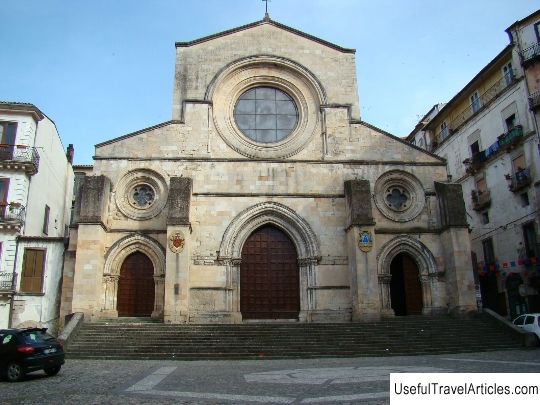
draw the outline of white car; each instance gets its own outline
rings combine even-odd
[[[540,339],[540,313],[535,313],[533,314],[524,314],[516,318],[513,322],[514,325],[519,327],[528,332],[532,332],[532,333],[536,334],[537,338]]]

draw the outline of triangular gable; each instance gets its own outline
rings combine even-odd
[[[176,42],[175,45],[177,48],[182,47],[189,47],[239,32],[247,30],[263,25],[268,24],[278,28],[289,32],[317,43],[339,51],[345,53],[356,53],[355,49],[344,48],[319,38],[308,34],[296,29],[274,21],[269,18],[265,18],[265,19],[248,24],[208,36],[204,37],[188,42]]]

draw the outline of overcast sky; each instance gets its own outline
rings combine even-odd
[[[0,67],[0,100],[33,103],[55,122],[65,146],[75,144],[75,164],[91,164],[95,144],[166,121],[171,120],[175,41],[188,41],[259,20],[264,17],[264,1],[254,0],[0,0],[0,40],[2,51]],[[538,0],[273,0],[268,4],[271,19],[347,48],[355,48],[362,120],[399,136],[407,135],[419,119],[435,103],[447,101],[509,43],[505,28],[539,8]]]

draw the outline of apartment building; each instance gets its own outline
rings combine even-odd
[[[66,229],[68,222],[73,190],[72,145],[65,151],[55,125],[40,109],[30,103],[0,102],[0,313],[0,328],[10,327],[43,326],[55,329],[58,320]]]
[[[539,21],[540,12],[527,17],[528,31],[517,23],[508,29],[512,41],[444,106],[434,106],[406,139],[446,159],[449,178],[462,184],[471,238],[471,266],[481,298],[478,303],[510,318],[527,311],[540,311],[539,288],[539,273],[540,253],[538,242],[540,166],[538,128],[536,118],[530,108],[534,108],[534,90],[538,91],[538,80],[529,77],[528,69],[537,63],[524,58],[524,49],[538,49],[538,23],[534,24],[530,20]],[[535,43],[531,46],[532,28],[536,29]],[[520,38],[527,31],[527,41]]]

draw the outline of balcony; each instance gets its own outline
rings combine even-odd
[[[516,78],[515,71],[508,75],[505,75],[479,97],[479,102],[471,104],[454,118],[449,124],[449,128],[456,130],[463,124],[480,111],[493,100],[498,97],[501,93],[516,82]]]
[[[14,292],[14,288],[16,281],[16,274],[15,274],[11,272],[0,272],[0,294],[12,293]]]
[[[473,209],[476,211],[481,211],[487,208],[491,205],[491,199],[489,190],[471,190],[471,198],[473,205]]]
[[[25,207],[18,203],[0,203],[0,229],[4,229],[20,231],[21,228],[24,223],[25,219]]]
[[[540,91],[534,93],[529,96],[529,104],[530,108],[532,111],[536,111],[539,107],[540,109]]]
[[[523,66],[526,67],[533,63],[537,60],[540,59],[540,44],[536,42],[536,44],[524,49],[521,54]]]
[[[38,173],[39,161],[39,155],[36,148],[23,145],[12,145],[0,144],[0,168],[16,170],[24,170],[28,175],[32,175]]]
[[[524,189],[528,187],[531,183],[531,177],[529,168],[525,168],[517,171],[512,175],[506,175],[506,177],[509,182],[509,190],[515,193],[519,192]]]
[[[509,131],[499,136],[497,141],[491,145],[486,149],[479,152],[473,155],[472,158],[465,159],[463,162],[466,166],[466,170],[469,174],[473,174],[484,165],[484,163],[492,159],[502,151],[505,150],[507,151],[513,149],[516,145],[520,143],[523,137],[523,128],[521,125],[517,125]]]
[[[521,139],[523,135],[523,128],[521,125],[517,125],[506,133],[498,137],[498,143],[500,148],[511,148],[517,144]]]

